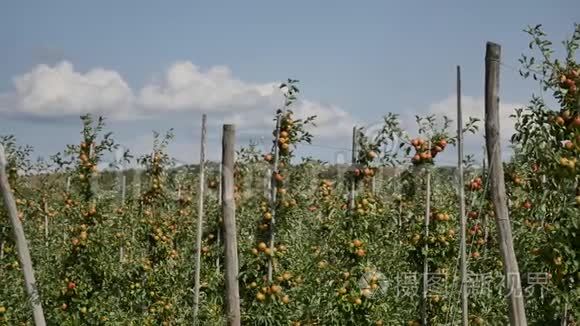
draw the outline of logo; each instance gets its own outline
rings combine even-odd
[[[368,298],[386,293],[387,288],[389,285],[387,278],[381,273],[377,271],[371,271],[365,272],[358,282],[361,293],[361,295]]]

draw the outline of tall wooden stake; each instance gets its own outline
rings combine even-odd
[[[200,274],[201,264],[201,249],[203,229],[204,207],[205,173],[204,175],[205,163],[206,133],[206,114],[202,114],[201,144],[199,170],[199,180],[198,203],[197,237],[196,242],[195,270],[194,283],[195,283],[194,296],[194,308],[193,313],[195,322],[198,323],[197,317],[199,309]]]
[[[126,196],[126,175],[124,174],[122,175],[121,184],[121,205],[123,205],[125,204]]]
[[[69,176],[67,176],[66,181],[66,188],[65,188],[67,195],[70,193],[71,179],[71,177]],[[66,244],[67,240],[67,234],[65,229],[63,227],[63,240]]]
[[[222,206],[222,196],[221,196],[223,185],[223,177],[222,166],[220,163],[219,168],[219,172],[218,195],[218,206]],[[217,233],[217,247],[221,249],[221,241],[223,229],[222,226],[222,219],[221,215],[218,214]],[[216,258],[216,273],[220,273],[220,254],[218,254]]]
[[[43,208],[44,210],[44,222],[45,240],[45,245],[48,246],[49,230],[49,219],[48,204],[46,200],[45,199]]]
[[[222,155],[222,167],[223,175],[222,198],[222,208],[224,235],[225,255],[225,273],[226,301],[228,325],[233,326],[239,326],[241,322],[239,289],[238,278],[238,260],[237,235],[235,213],[234,180],[235,131],[235,125],[223,125]]]
[[[124,208],[126,195],[126,177],[124,173],[121,178],[121,208]],[[123,236],[119,250],[119,260],[121,264],[124,260],[124,236]]]
[[[403,201],[401,200],[399,200],[398,209],[398,225],[400,229],[402,227],[402,223],[403,205]]]
[[[484,240],[486,244],[489,238],[489,227],[488,214],[484,214],[482,223],[484,231]],[[488,175],[487,170],[486,158],[487,154],[487,150],[485,145],[483,145],[483,153],[484,153],[482,161],[482,177],[484,177]],[[484,256],[487,252],[487,246],[485,246],[484,249]]]
[[[461,71],[459,66],[457,66],[457,141],[458,163],[458,185],[459,205],[460,231],[461,235],[460,242],[461,266],[461,295],[462,317],[462,326],[468,326],[468,300],[467,277],[467,266],[466,243],[466,227],[465,204],[464,184],[463,165],[463,122],[461,102]]]
[[[46,325],[40,298],[38,292],[35,279],[32,262],[27,242],[22,225],[18,216],[17,207],[9,183],[6,171],[7,161],[5,155],[4,148],[0,143],[0,190],[3,195],[5,205],[8,211],[16,243],[18,255],[24,276],[27,293],[29,297],[29,302],[31,303],[33,312],[33,318],[36,326],[44,326]]]
[[[427,313],[428,299],[429,268],[428,263],[428,248],[429,248],[427,240],[429,236],[429,229],[431,210],[431,172],[429,166],[426,169],[426,208],[424,221],[425,225],[425,233],[424,240],[425,238],[424,251],[424,266],[423,275],[422,300],[423,298],[422,307],[422,325],[428,325],[428,317]],[[431,144],[429,141],[429,148],[431,148]]]
[[[563,315],[561,321],[561,326],[567,326],[568,324],[568,304],[566,303],[565,302]]]
[[[271,182],[272,170],[271,168],[267,168],[264,177],[264,196],[265,198],[269,198],[271,195],[271,190],[272,184]]]
[[[488,42],[486,46],[485,67],[485,119],[486,141],[488,156],[491,197],[494,205],[495,219],[498,226],[500,250],[503,261],[504,270],[510,321],[510,325],[527,325],[524,302],[520,279],[520,275],[514,248],[506,196],[503,165],[502,166],[499,108],[499,73],[501,48],[499,44]]]
[[[223,181],[223,177],[222,166],[220,163],[219,170],[219,175],[218,192],[218,203],[220,206],[222,202],[221,191],[222,193]]]
[[[273,171],[270,177],[271,186],[270,199],[270,212],[272,216],[270,221],[269,240],[269,245],[271,252],[274,252],[275,240],[275,223],[276,217],[277,195],[277,186],[275,176],[278,172],[279,158],[279,152],[278,141],[280,137],[281,127],[281,123],[283,111],[279,110],[277,114],[275,136],[274,144]],[[274,256],[270,255],[268,261],[268,281],[272,283],[273,277],[273,257]]]
[[[352,153],[351,162],[353,171],[358,168],[356,167],[357,155],[357,130],[356,126],[353,127],[352,140]],[[350,212],[354,211],[355,207],[356,187],[356,176],[353,176],[353,178],[349,195],[349,209],[352,211]]]
[[[3,260],[4,256],[4,251],[5,241],[3,237],[0,241],[0,260]],[[3,226],[0,234],[3,234],[5,229]]]

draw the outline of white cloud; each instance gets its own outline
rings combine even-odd
[[[235,79],[228,68],[224,66],[215,66],[204,72],[198,67],[189,62],[178,62],[169,67],[162,81],[152,83],[144,87],[139,94],[139,102],[145,109],[152,110],[189,111],[212,112],[236,112],[249,110],[261,107],[272,107],[281,102],[281,93],[276,91],[276,83],[258,84],[248,83]]]
[[[296,107],[292,108],[294,113],[299,117],[304,117],[314,115],[318,116],[315,121],[317,129],[312,131],[314,136],[325,137],[337,137],[344,133],[346,133],[348,139],[350,136],[350,132],[355,122],[349,113],[333,105],[322,105],[322,104],[306,100],[297,103]]]
[[[38,65],[29,72],[14,78],[14,91],[0,95],[0,113],[45,118],[58,118],[64,116],[76,116],[86,113],[102,114],[111,119],[130,119],[182,112],[204,112],[211,116],[215,122],[226,123],[234,123],[241,129],[251,132],[260,132],[273,126],[272,118],[275,111],[283,102],[283,95],[275,82],[263,83],[254,83],[243,81],[233,76],[229,68],[224,66],[214,66],[204,70],[188,61],[179,61],[169,66],[160,80],[152,80],[138,90],[132,89],[117,71],[97,68],[84,72],[77,71],[70,62],[64,61],[53,66]],[[354,122],[350,114],[338,107],[301,99],[294,104],[293,109],[298,117],[317,115],[318,128],[314,131],[317,136],[331,136],[350,128]]]
[[[93,112],[101,114],[114,115],[130,110],[134,99],[132,90],[117,72],[99,68],[93,69],[84,74],[75,71],[72,65],[68,62],[62,62],[52,67],[45,65],[39,65],[29,72],[14,78],[15,93],[3,95],[7,97],[12,97],[12,103],[16,105],[12,110],[31,115],[43,117],[51,117],[65,115],[76,115],[86,112]]]

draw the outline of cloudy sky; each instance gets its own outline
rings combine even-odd
[[[374,125],[389,111],[400,114],[406,125],[411,125],[415,114],[433,113],[455,115],[455,66],[462,65],[465,114],[482,117],[484,53],[486,40],[502,44],[501,96],[503,116],[507,117],[514,107],[525,105],[532,93],[540,92],[536,84],[521,79],[516,71],[520,54],[527,51],[528,37],[522,30],[528,25],[542,23],[556,45],[572,32],[574,22],[580,22],[580,2],[574,0],[550,1],[435,1],[390,3],[386,1],[296,1],[287,2],[114,1],[6,2],[0,6],[0,134],[14,134],[21,142],[34,146],[37,155],[47,155],[63,149],[65,144],[78,142],[80,127],[79,115],[89,112],[104,115],[117,140],[137,153],[150,150],[153,129],[162,132],[174,127],[176,138],[170,149],[174,156],[185,162],[198,160],[200,114],[209,114],[209,159],[219,159],[220,125],[225,122],[237,124],[239,146],[247,145],[250,140],[265,143],[270,140],[273,114],[282,101],[275,85],[287,78],[300,79],[300,99],[293,108],[299,116],[318,115],[318,126],[313,132],[316,136],[313,146],[304,146],[300,153],[331,161],[349,147],[352,125]],[[503,129],[507,137],[513,125],[506,118]],[[477,139],[470,140],[470,151],[478,151]]]

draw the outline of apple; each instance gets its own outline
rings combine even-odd
[[[358,249],[357,249],[355,253],[356,253],[356,255],[360,257],[364,257],[366,255],[366,251],[364,249],[360,248]]]
[[[562,84],[566,82],[567,78],[565,74],[562,74],[559,79],[560,83],[562,83]]]
[[[569,110],[565,110],[561,115],[564,120],[567,120],[571,118],[571,112]]]
[[[362,246],[363,244],[364,243],[360,240],[356,239],[352,241],[352,245],[355,247],[357,247],[357,248]]]
[[[370,297],[372,295],[372,291],[368,288],[365,288],[361,290],[361,295],[365,297]]]
[[[290,301],[289,297],[288,295],[284,295],[281,300],[283,302],[281,303],[288,304]]]

